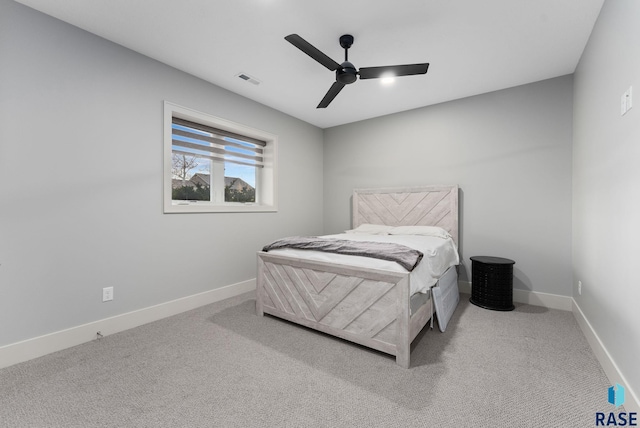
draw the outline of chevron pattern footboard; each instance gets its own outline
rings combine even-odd
[[[408,350],[408,307],[409,289],[408,274],[378,271],[369,269],[356,269],[271,255],[267,253],[259,253],[257,309],[258,314],[263,312],[397,356]],[[399,339],[403,342],[398,347]],[[400,307],[403,300],[404,308]]]

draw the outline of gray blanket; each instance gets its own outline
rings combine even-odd
[[[264,247],[263,251],[267,252],[271,250],[286,248],[302,249],[335,253],[340,254],[369,257],[396,262],[408,271],[412,271],[422,259],[424,253],[403,245],[392,243],[364,241],[355,241],[335,239],[330,239],[314,237],[301,237],[297,236],[280,239]]]

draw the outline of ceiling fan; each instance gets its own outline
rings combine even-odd
[[[383,78],[389,76],[404,76],[411,75],[426,74],[430,63],[371,67],[364,67],[357,70],[353,64],[348,61],[348,50],[352,45],[355,38],[351,35],[343,35],[338,39],[341,46],[345,51],[345,60],[341,65],[316,48],[297,34],[292,34],[285,37],[286,40],[328,69],[336,72],[336,80],[316,108],[326,108],[344,87],[345,85],[353,83],[357,80],[358,75],[363,79]]]

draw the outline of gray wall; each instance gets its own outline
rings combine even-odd
[[[254,278],[255,274],[255,253],[265,242],[289,234],[319,234],[322,230],[322,130],[219,88],[9,0],[0,0],[0,277],[0,346]],[[163,99],[279,135],[279,213],[162,214],[162,113]],[[107,286],[115,286],[115,301],[102,304],[101,289]]]
[[[324,233],[335,233],[350,227],[350,193],[353,188],[427,185],[432,184],[458,184],[461,189],[460,223],[461,227],[460,249],[463,262],[461,280],[470,280],[470,255],[492,255],[510,258],[516,261],[514,269],[514,287],[525,290],[571,296],[571,202],[572,76],[558,78],[325,130],[324,167]]]
[[[586,48],[575,73],[573,166],[573,249],[574,297],[626,380],[627,386],[640,395],[640,366],[637,361],[640,354],[640,289],[637,278],[637,266],[640,255],[640,169],[638,165],[640,158],[640,39],[640,3],[636,0],[613,0],[605,2]],[[620,97],[632,84],[635,94],[635,106],[624,116],[620,116]],[[583,281],[582,296],[577,293],[577,280]]]

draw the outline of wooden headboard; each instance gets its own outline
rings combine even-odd
[[[435,186],[400,188],[365,189],[354,189],[353,194],[353,228],[365,223],[397,226],[414,225],[439,226],[450,233],[454,241],[458,246],[458,185],[443,186]]]

